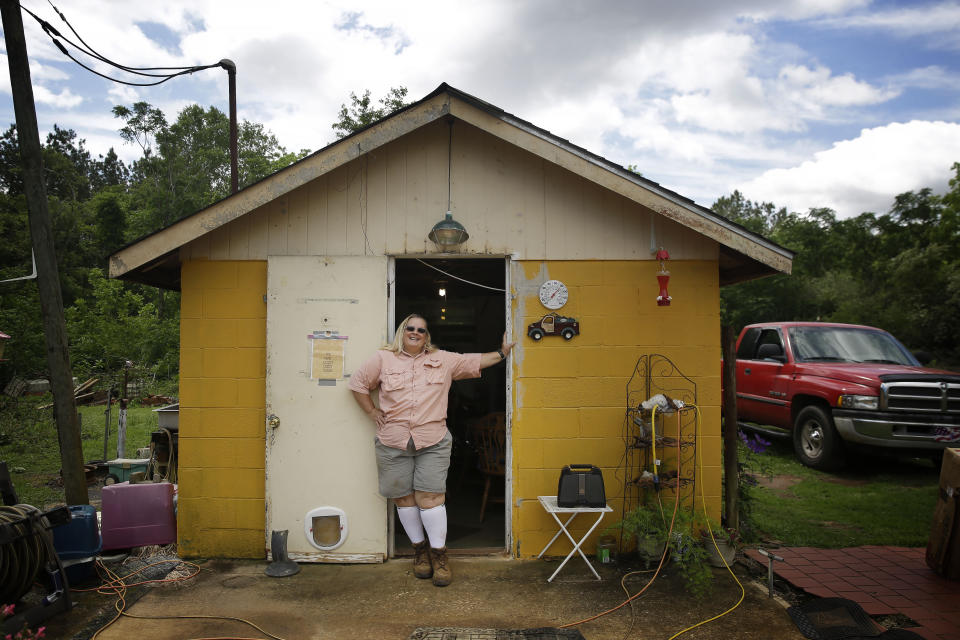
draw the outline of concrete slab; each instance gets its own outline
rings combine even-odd
[[[555,627],[585,619],[621,604],[627,597],[621,585],[622,573],[613,565],[599,566],[603,581],[596,581],[579,559],[566,567],[551,584],[546,581],[559,561],[452,557],[455,580],[449,587],[435,588],[430,581],[414,578],[410,559],[397,559],[381,565],[305,565],[295,577],[273,578],[264,575],[265,561],[207,560],[198,576],[186,582],[153,587],[126,611],[133,617],[124,616],[97,636],[101,640],[124,640],[136,636],[156,640],[217,637],[262,638],[270,637],[241,622],[203,617],[228,616],[249,620],[274,637],[286,640],[407,639],[417,628],[440,627],[515,629]],[[665,639],[690,626],[722,613],[740,599],[740,589],[725,570],[716,570],[714,594],[698,603],[687,596],[677,573],[668,567],[643,595],[614,612],[578,627],[587,640],[621,640],[625,637]],[[736,570],[746,587],[745,600],[736,610],[689,633],[690,638],[787,639],[802,638],[782,605],[751,584],[745,569]],[[89,638],[100,627],[115,598],[86,592],[78,595],[79,607],[46,625],[51,638]],[[650,572],[627,577],[626,587],[634,594],[649,580]],[[165,616],[197,616],[187,619],[173,619]]]

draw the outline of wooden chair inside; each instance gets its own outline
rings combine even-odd
[[[484,477],[484,488],[481,503],[480,522],[483,521],[488,502],[504,503],[504,498],[500,495],[490,495],[490,489],[494,480],[498,481],[499,486],[503,487],[505,480],[506,452],[506,439],[505,414],[501,412],[488,414],[471,422],[470,428],[477,451],[480,470]]]

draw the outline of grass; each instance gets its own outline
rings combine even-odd
[[[939,481],[939,470],[926,460],[855,456],[849,469],[835,473],[820,472],[801,465],[794,457],[789,442],[776,440],[765,453],[746,455],[741,447],[741,460],[746,459],[746,467],[760,482],[747,490],[752,507],[750,520],[760,538],[788,545],[833,548],[864,545],[925,546],[928,540]],[[37,409],[41,405],[51,403],[50,395],[12,399],[0,395],[0,461],[6,461],[21,502],[44,508],[63,503],[63,489],[59,482],[60,457],[57,435],[51,409]],[[81,434],[85,462],[103,459],[105,406],[79,407],[82,418]],[[157,418],[150,407],[138,407],[133,403],[127,414],[127,457],[133,457],[137,448],[148,446],[151,432],[157,428]],[[107,458],[116,458],[117,406],[111,411]]]
[[[752,510],[751,521],[761,538],[779,542],[785,545],[833,548],[867,545],[927,546],[938,492],[939,468],[929,460],[852,455],[847,469],[839,472],[822,472],[801,465],[794,456],[789,441],[776,440],[765,453],[748,456],[747,469],[753,471],[760,484],[749,489]]]
[[[25,396],[18,398],[0,397],[0,460],[7,463],[20,502],[42,508],[64,503],[64,492],[59,480],[59,472],[61,465],[57,432],[51,409],[37,408],[52,402],[52,396],[46,394],[41,396]],[[105,405],[78,407],[81,417],[81,436],[84,463],[104,458]],[[158,423],[152,407],[139,407],[131,403],[127,413],[126,457],[135,457],[136,449],[149,445],[151,432],[157,429]],[[111,410],[107,455],[107,460],[116,458],[118,406],[114,404]]]

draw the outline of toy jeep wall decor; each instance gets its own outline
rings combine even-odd
[[[540,320],[532,323],[528,326],[527,335],[536,341],[540,340],[546,335],[557,335],[562,336],[565,340],[569,340],[580,333],[579,324],[576,319],[558,315],[555,313],[548,313]]]

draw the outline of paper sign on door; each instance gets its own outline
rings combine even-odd
[[[317,380],[337,380],[343,378],[344,362],[344,344],[347,337],[331,331],[315,332],[309,336],[311,348],[311,361],[310,378]]]

